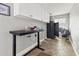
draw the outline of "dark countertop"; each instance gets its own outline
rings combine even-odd
[[[20,30],[10,31],[11,34],[20,36],[33,33],[44,31],[43,29],[38,29],[40,30]]]

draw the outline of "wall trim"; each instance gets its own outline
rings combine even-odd
[[[77,57],[78,55],[79,57],[79,54],[78,54],[74,44],[73,45],[72,38],[69,38],[70,41],[74,51]]]
[[[37,44],[38,43],[35,43],[32,45],[27,48],[26,48],[20,52],[15,55],[17,56],[21,56],[25,54],[35,47]],[[40,43],[41,45],[42,41],[46,40],[44,39],[42,40],[40,40]]]

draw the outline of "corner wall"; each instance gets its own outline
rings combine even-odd
[[[77,3],[75,4],[74,4],[70,12],[70,28],[71,32],[72,44],[77,55],[79,55],[79,4]]]

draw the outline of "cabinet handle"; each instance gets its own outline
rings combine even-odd
[[[35,33],[35,38],[37,36]]]
[[[31,37],[31,35],[26,36],[29,37]]]

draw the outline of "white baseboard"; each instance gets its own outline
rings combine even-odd
[[[23,55],[32,49],[38,44],[36,43],[34,43],[34,44],[25,49],[20,52],[15,55],[17,56],[22,56]],[[43,40],[44,42],[44,39],[42,40],[40,40],[40,45]]]
[[[79,57],[79,54],[78,54],[76,49],[75,46],[71,40],[73,38],[69,38],[70,41],[74,51],[77,57],[78,55]]]

